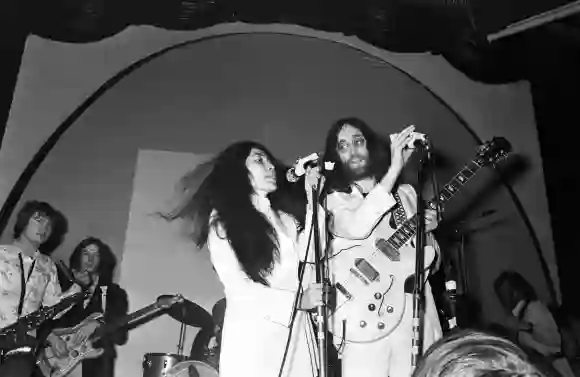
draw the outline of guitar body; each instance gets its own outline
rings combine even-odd
[[[59,329],[54,329],[53,333],[65,341],[69,353],[63,357],[57,357],[52,347],[48,347],[41,352],[37,360],[37,365],[45,377],[64,377],[84,359],[93,359],[103,355],[104,349],[95,349],[93,345],[100,337],[118,330],[123,327],[142,320],[154,314],[184,301],[183,295],[178,294],[176,295],[164,295],[157,298],[156,302],[125,316],[114,323],[106,324],[104,322],[102,313],[93,313],[86,318],[79,324],[71,328]]]
[[[64,329],[55,329],[54,333],[62,338],[65,342],[69,351],[67,355],[63,357],[57,357],[55,353],[51,347],[47,347],[40,355],[37,364],[44,375],[48,377],[64,377],[84,359],[96,358],[102,355],[103,349],[95,349],[92,345],[90,338],[102,324],[102,313],[93,313],[79,324],[73,327]]]
[[[330,257],[329,266],[331,283],[336,287],[336,302],[329,318],[329,330],[335,336],[352,343],[367,343],[376,341],[389,335],[400,323],[404,315],[406,304],[405,281],[415,273],[416,257],[414,240],[418,224],[417,217],[413,215],[402,223],[397,229],[391,228],[387,218],[382,219],[368,238],[360,240],[351,240],[336,238],[332,241],[331,248],[334,254]],[[425,203],[427,208],[435,210],[456,195],[460,190],[482,167],[493,164],[506,157],[511,150],[511,145],[505,138],[494,137],[492,141],[487,142],[478,147],[478,151],[474,159],[466,165],[449,181],[437,195],[436,201]],[[425,249],[424,269],[434,261],[435,251],[428,245]]]
[[[333,240],[332,249],[336,251],[331,257],[329,261],[331,283],[336,287],[336,305],[329,319],[329,329],[331,333],[347,342],[356,343],[374,342],[387,336],[400,324],[406,308],[405,281],[415,273],[416,256],[415,243],[410,241],[398,250],[398,260],[392,260],[376,247],[376,242],[382,239],[387,239],[395,232],[388,224],[387,220],[383,219],[368,238],[361,240],[352,240],[337,238]],[[424,268],[429,267],[434,260],[435,250],[430,246],[426,246]]]

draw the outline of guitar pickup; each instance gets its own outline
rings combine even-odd
[[[389,258],[392,261],[400,261],[400,252],[388,244],[388,243],[385,239],[381,238],[375,241],[375,244],[376,248]]]
[[[356,258],[355,261],[355,265],[357,272],[365,278],[368,282],[368,283],[378,281],[380,277],[380,273],[366,260],[362,258]],[[352,273],[352,268],[351,271]],[[361,276],[356,276],[359,277]]]

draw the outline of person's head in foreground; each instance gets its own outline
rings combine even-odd
[[[546,375],[539,371],[529,360],[528,356],[518,346],[506,339],[496,336],[472,330],[460,330],[441,339],[430,347],[423,356],[413,373],[413,377],[545,377]]]

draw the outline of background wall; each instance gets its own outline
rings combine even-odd
[[[325,133],[331,121],[346,115],[358,115],[384,134],[398,131],[406,124],[415,123],[420,131],[428,133],[436,146],[438,179],[442,184],[474,156],[476,143],[450,108],[459,114],[483,140],[498,134],[509,138],[526,167],[511,179],[538,235],[553,276],[557,280],[541,163],[528,88],[525,83],[507,86],[485,86],[471,82],[437,57],[426,55],[396,55],[371,48],[354,39],[297,28],[227,25],[195,33],[169,33],[150,28],[132,28],[114,38],[90,45],[69,45],[29,39],[9,124],[0,155],[0,193],[3,199],[32,155],[62,120],[102,83],[124,67],[158,49],[188,39],[231,32],[279,31],[315,37],[319,39],[277,34],[242,34],[206,40],[168,52],[127,76],[80,117],[43,164],[26,191],[23,200],[34,198],[50,201],[68,217],[71,228],[64,245],[56,252],[55,258],[67,258],[73,246],[88,235],[100,237],[110,244],[121,260],[129,249],[131,224],[129,214],[141,186],[134,184],[139,149],[194,153],[198,155],[214,154],[235,139],[257,139],[288,161],[321,149]],[[494,211],[501,224],[472,235],[466,255],[473,271],[471,282],[489,320],[502,321],[489,283],[502,268],[518,268],[546,297],[546,282],[541,274],[539,261],[526,230],[506,191],[497,185],[489,171],[484,171],[447,207],[445,216],[454,221],[476,218],[486,211]],[[206,265],[194,266],[182,285],[204,285]],[[126,276],[135,264],[126,260],[121,263],[121,285],[132,284]],[[159,290],[159,281],[171,275],[173,271],[160,271],[160,279],[150,280],[152,291]],[[175,341],[157,345],[169,352],[174,352]],[[192,292],[189,300],[214,304]],[[390,62],[415,77],[419,83],[383,60]],[[132,311],[141,298],[130,297]],[[9,232],[4,232],[3,241],[8,242]],[[323,40],[340,40],[343,45]],[[348,48],[346,43],[365,51]]]
[[[190,169],[208,158],[190,153],[183,153],[164,151],[140,150],[137,157],[125,244],[123,248],[122,283],[130,298],[132,308],[136,309],[150,305],[161,295],[180,293],[206,310],[206,316],[200,318],[192,317],[194,321],[206,323],[211,316],[211,310],[216,301],[223,297],[223,287],[212,270],[209,254],[206,250],[195,252],[196,248],[192,241],[185,236],[184,224],[178,221],[169,223],[155,214],[160,211],[168,211],[174,191],[174,183]],[[179,342],[180,323],[168,315],[155,318],[132,331],[127,344],[119,349],[119,358],[117,364],[117,376],[140,376],[142,369],[141,361],[145,353],[178,353],[177,346]],[[187,326],[184,344],[184,351],[187,356],[199,328]]]

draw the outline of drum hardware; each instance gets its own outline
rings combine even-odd
[[[183,354],[185,340],[186,336],[187,326],[198,327],[203,327],[214,324],[211,315],[204,309],[200,306],[184,298],[183,301],[174,305],[164,312],[180,323],[179,339],[177,346],[177,354],[155,353],[148,353],[144,355],[142,364],[143,370],[143,377],[163,377],[176,376],[185,377],[189,374],[182,374],[184,370],[192,370],[193,376],[206,377],[218,377],[217,372],[210,366],[198,361],[186,365],[182,363],[189,363],[188,358]],[[173,369],[172,375],[168,372]],[[175,369],[177,365],[181,365],[179,368]]]
[[[202,361],[194,360],[187,360],[178,363],[168,370],[165,376],[168,377],[219,377],[218,371],[209,364]]]
[[[202,307],[184,298],[183,302],[174,305],[166,311],[166,314],[182,324],[194,327],[203,328],[207,326],[213,326],[213,320],[210,314]]]
[[[174,366],[180,362],[186,359],[183,355],[170,354],[158,353],[147,353],[143,358],[143,364],[142,362],[143,372],[143,377],[166,377],[169,370]]]

